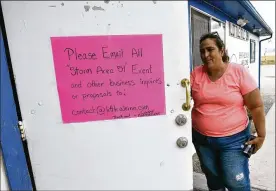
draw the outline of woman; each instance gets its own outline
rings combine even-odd
[[[229,58],[226,53],[224,44],[219,36],[211,33],[202,36],[200,40],[200,52],[203,65],[195,68],[191,74],[191,83],[192,95],[194,102],[194,106],[192,110],[193,140],[194,145],[201,164],[201,167],[206,177],[209,190],[225,190],[225,188],[231,191],[250,191],[249,169],[248,159],[243,152],[242,145],[247,144],[256,146],[253,153],[256,153],[261,147],[264,141],[266,133],[265,128],[265,119],[264,108],[260,93],[255,81],[246,69],[242,65],[229,63]],[[254,124],[257,131],[257,137],[251,141],[247,141],[251,135],[249,125],[249,121],[245,107],[251,112]]]

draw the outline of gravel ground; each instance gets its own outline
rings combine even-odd
[[[275,101],[275,95],[264,95],[262,96],[263,98],[265,109],[265,114],[267,114],[269,110],[272,106]]]
[[[264,103],[265,110],[265,114],[267,114],[269,110],[272,106],[275,101],[275,95],[262,95]],[[193,168],[194,172],[201,173],[203,173],[200,166],[199,160],[197,154],[194,154],[193,157]],[[251,130],[254,131],[254,129]]]

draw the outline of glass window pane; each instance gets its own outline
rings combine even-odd
[[[211,32],[217,32],[222,40],[223,40],[224,43],[225,41],[225,24],[221,22],[214,19],[211,19]]]

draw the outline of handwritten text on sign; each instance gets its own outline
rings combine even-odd
[[[165,114],[165,93],[162,44],[162,35],[116,35],[112,36],[96,36],[74,37],[52,37],[51,39],[54,63],[62,116],[64,123],[102,120],[160,115]]]

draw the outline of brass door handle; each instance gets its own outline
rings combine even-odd
[[[185,102],[182,106],[182,109],[185,111],[189,111],[191,107],[191,106],[190,102],[191,98],[189,91],[189,84],[190,84],[189,80],[185,78],[186,79],[181,80],[181,86],[185,88],[186,88],[186,104]]]

